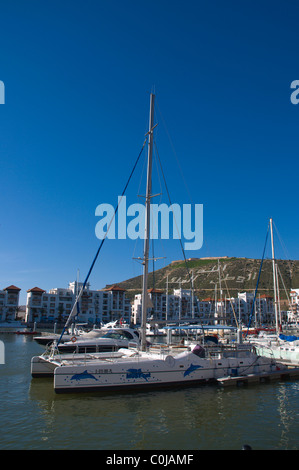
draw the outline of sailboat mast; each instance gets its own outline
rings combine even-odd
[[[148,140],[148,152],[147,175],[146,200],[145,205],[145,235],[144,246],[143,269],[143,277],[142,300],[142,308],[141,331],[141,347],[142,351],[146,351],[146,321],[147,317],[148,295],[147,289],[148,281],[148,272],[149,250],[150,228],[150,209],[151,197],[152,175],[152,164],[153,142],[154,113],[154,105],[155,95],[151,93],[150,98],[150,108]]]
[[[271,237],[272,257],[272,261],[273,275],[274,295],[274,301],[275,317],[276,329],[276,333],[279,334],[279,323],[278,318],[277,299],[277,291],[276,272],[275,261],[274,246],[273,229],[272,218],[270,218],[270,229]]]

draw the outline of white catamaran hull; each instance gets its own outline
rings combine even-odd
[[[99,353],[89,354],[83,353],[69,354],[65,354],[54,356],[47,354],[32,357],[31,362],[31,374],[33,378],[53,377],[58,361],[62,367],[66,363],[70,362],[74,364],[90,361],[109,359],[115,359],[122,356],[122,354],[119,354],[116,350],[108,353]]]
[[[42,356],[33,356],[31,360],[31,374],[33,378],[44,377],[53,377],[55,368],[58,366],[55,364]]]
[[[285,345],[255,345],[256,350],[257,354],[259,354],[269,358],[273,358],[277,360],[295,365],[299,365],[299,345],[295,346],[290,343]]]
[[[268,358],[258,357],[254,354],[243,351],[239,357],[203,358],[189,351],[186,351],[175,356],[169,355],[163,358],[158,353],[156,357],[151,353],[136,353],[131,357],[125,356],[116,360],[88,361],[77,365],[71,364],[62,366],[58,362],[54,372],[54,388],[57,393],[118,390],[145,389],[174,386],[179,387],[214,381],[224,376],[266,372],[277,370],[276,362]]]

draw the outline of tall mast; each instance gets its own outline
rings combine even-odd
[[[142,351],[146,351],[146,321],[147,317],[148,295],[147,289],[148,279],[148,272],[149,250],[150,226],[150,210],[152,178],[152,163],[153,141],[154,113],[154,105],[155,95],[151,93],[150,98],[150,106],[149,127],[148,152],[147,177],[146,199],[145,206],[145,235],[144,246],[143,269],[143,278],[142,301],[142,310],[141,333],[141,347]]]
[[[194,318],[194,272],[192,269],[192,281],[191,290],[192,288],[191,293],[191,303],[192,301],[191,308],[191,315],[193,320]]]
[[[274,301],[275,317],[276,329],[276,333],[279,334],[279,323],[278,318],[277,299],[277,290],[276,273],[275,260],[274,247],[273,228],[272,222],[272,218],[270,218],[270,229],[271,237],[272,257],[272,263],[273,275],[274,295]]]
[[[167,274],[166,287],[166,324],[168,320],[168,311],[169,305],[168,290],[168,276]]]

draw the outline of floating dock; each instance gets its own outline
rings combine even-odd
[[[238,386],[249,385],[249,384],[269,382],[273,380],[290,380],[295,378],[299,378],[299,368],[298,367],[294,368],[291,368],[257,374],[250,374],[242,376],[231,376],[219,378],[217,379],[217,383],[223,387],[234,386]]]

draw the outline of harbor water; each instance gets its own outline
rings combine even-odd
[[[1,334],[0,339],[5,345],[5,364],[0,364],[0,397],[1,421],[0,450],[28,449],[35,450],[64,449],[123,450],[240,450],[244,444],[248,444],[255,450],[299,450],[299,381],[280,381],[226,389],[213,385],[174,390],[133,393],[104,393],[56,395],[53,389],[53,379],[31,379],[30,362],[32,356],[42,353],[44,348],[36,343],[31,336],[8,334]]]

